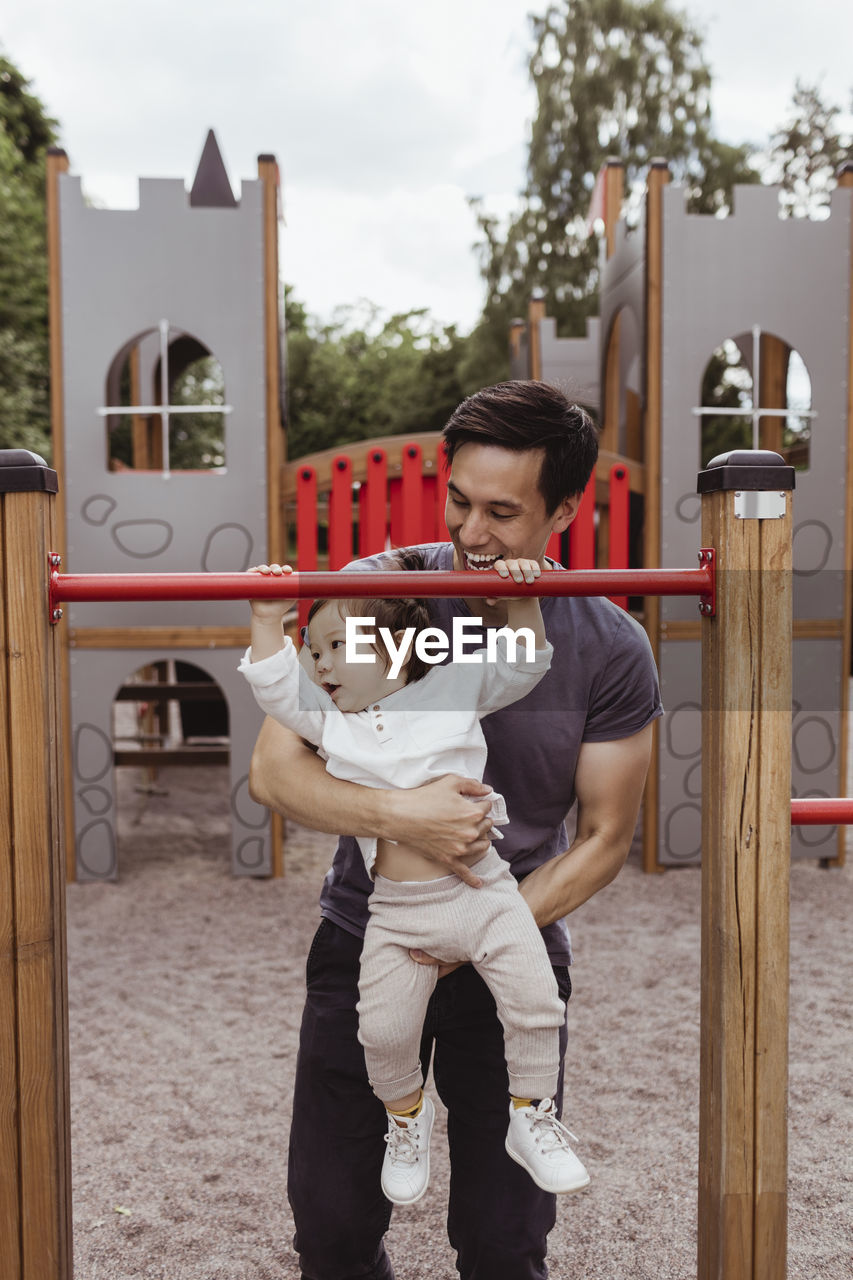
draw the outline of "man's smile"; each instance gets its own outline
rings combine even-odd
[[[502,558],[500,553],[488,554],[474,553],[463,549],[464,560],[466,569],[479,571],[490,570],[498,560]]]

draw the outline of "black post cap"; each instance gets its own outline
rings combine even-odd
[[[781,454],[768,450],[744,450],[740,449],[718,455],[711,460],[705,470],[699,472],[697,480],[697,490],[700,494],[727,490],[772,491],[794,490],[795,486],[795,469],[787,464]]]
[[[34,452],[23,449],[0,450],[0,493],[41,491],[51,493],[58,493],[58,480],[56,471],[48,467],[44,459]]]

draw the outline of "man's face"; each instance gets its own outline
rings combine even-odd
[[[454,455],[448,485],[445,519],[454,548],[455,569],[490,571],[497,558],[531,558],[544,565],[545,548],[553,531],[561,532],[570,524],[577,511],[577,497],[564,499],[554,513],[548,514],[538,484],[544,449],[516,452],[497,446],[469,442],[460,446]],[[471,604],[472,610],[490,622],[499,621],[504,608],[498,601],[485,610],[479,600]]]

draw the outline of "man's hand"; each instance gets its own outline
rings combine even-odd
[[[485,855],[490,846],[491,821],[489,817],[491,788],[482,783],[453,774],[449,774],[419,787],[383,793],[394,811],[385,825],[395,830],[397,840],[403,840],[474,888],[480,887],[481,881],[470,869],[469,863]]]
[[[411,949],[409,953],[410,958],[417,963],[425,965],[438,965],[438,981],[460,967],[462,962],[446,963],[435,957],[419,949]]]
[[[449,774],[421,787],[410,789],[374,789],[330,776],[323,761],[294,733],[267,717],[261,728],[250,765],[250,793],[255,800],[308,827],[335,835],[343,831],[412,845],[475,888],[481,883],[467,865],[485,855],[490,846],[490,789],[480,782]]]

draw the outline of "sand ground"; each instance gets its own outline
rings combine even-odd
[[[161,795],[137,792],[141,773],[121,770],[120,882],[68,886],[75,1256],[76,1280],[298,1280],[285,1188],[284,1163],[307,948],[318,920],[317,895],[334,847],[331,839],[290,826],[283,881],[234,880],[229,873],[227,781],[221,769],[171,769],[160,774]],[[645,877],[635,852],[616,882],[575,914],[572,926],[576,952],[570,1018],[568,1121],[582,1139],[578,1149],[594,1176],[590,1192],[562,1199],[549,1250],[553,1280],[686,1280],[695,1275],[699,1024],[699,871],[690,868]],[[789,1264],[790,1280],[848,1280],[853,1271],[853,1008],[853,856],[844,870],[797,863],[792,871]],[[399,1280],[442,1280],[457,1275],[444,1228],[447,1188],[445,1144],[440,1105],[432,1186],[421,1204],[396,1211],[388,1241]]]

